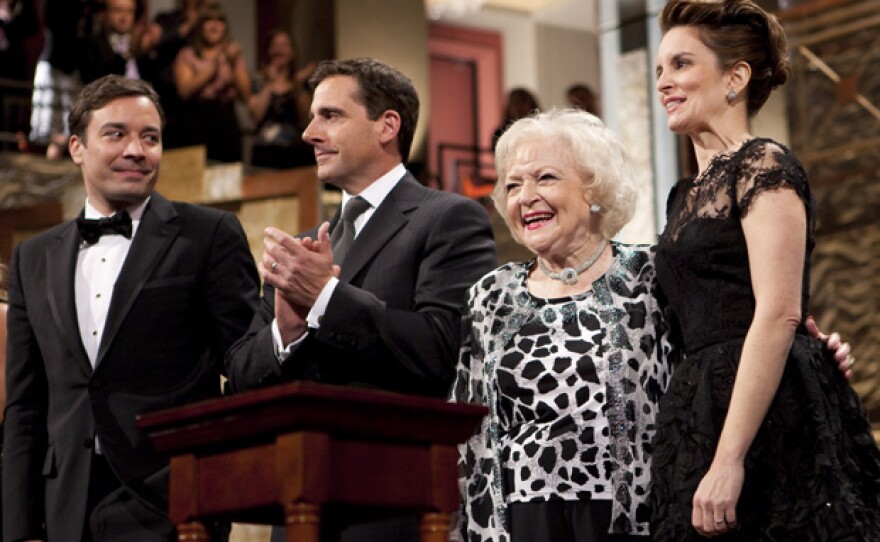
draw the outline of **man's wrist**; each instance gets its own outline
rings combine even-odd
[[[281,339],[282,345],[286,348],[292,344],[299,341],[308,331],[308,327],[304,324],[287,327],[288,326],[283,327],[279,324],[279,334]]]
[[[271,331],[274,353],[279,364],[282,364],[305,339],[308,334],[308,327],[304,327],[303,331],[299,336],[288,342],[284,341],[282,338],[277,319],[274,319],[271,325]]]
[[[319,328],[332,296],[339,282],[336,277],[331,277],[319,294],[308,314],[306,318],[306,322],[310,328]]]
[[[292,344],[300,340],[304,334],[308,331],[308,326],[306,321],[302,320],[290,322],[285,321],[284,315],[274,317],[272,324],[272,332],[273,340],[279,348],[286,349]]]

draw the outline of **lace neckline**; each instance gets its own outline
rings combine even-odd
[[[692,185],[701,184],[703,180],[709,176],[714,170],[722,164],[728,162],[736,156],[744,151],[754,142],[764,139],[765,138],[753,137],[746,138],[738,147],[727,150],[723,150],[718,152],[712,156],[706,168],[701,172],[690,177],[690,181]]]

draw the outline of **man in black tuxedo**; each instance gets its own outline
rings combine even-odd
[[[154,192],[162,151],[161,134],[163,119],[157,95],[148,84],[112,74],[85,86],[70,112],[70,154],[82,171],[87,197],[82,215],[20,244],[14,252],[9,290],[8,394],[3,465],[4,541],[33,539],[63,542],[83,540],[140,542],[177,540],[167,516],[167,459],[154,452],[144,434],[134,426],[137,414],[219,396],[224,351],[244,333],[258,306],[259,278],[242,229],[233,214],[171,201]]]
[[[369,59],[322,62],[310,80],[314,93],[311,109],[313,118],[302,137],[314,146],[319,178],[343,190],[342,213],[298,239],[271,227],[265,232],[265,253],[259,267],[265,282],[262,306],[246,335],[227,353],[227,370],[233,390],[243,390],[288,380],[302,379],[332,384],[365,386],[406,393],[444,397],[451,383],[460,343],[460,320],[467,288],[496,265],[489,215],[479,204],[460,196],[423,187],[405,168],[418,116],[418,96],[410,80],[393,68]],[[394,541],[418,539],[417,521],[410,519],[356,527],[343,535],[343,541]],[[272,540],[283,540],[282,532],[276,529]]]
[[[406,393],[444,397],[451,383],[460,343],[460,318],[467,288],[495,266],[494,242],[487,212],[477,203],[458,195],[422,187],[402,165],[408,158],[418,115],[418,97],[412,82],[394,68],[370,59],[321,62],[310,80],[314,93],[311,109],[312,120],[302,137],[314,146],[319,178],[343,190],[342,209],[331,221],[297,239],[272,227],[266,230],[264,255],[259,267],[265,282],[262,307],[247,333],[227,354],[226,367],[233,390],[243,390],[288,380],[303,379],[332,384],[365,386]]]

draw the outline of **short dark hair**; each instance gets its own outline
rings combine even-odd
[[[588,112],[597,116],[596,97],[594,92],[588,85],[581,83],[575,83],[568,87],[566,91],[566,95],[569,100],[571,106]]]
[[[134,22],[136,23],[141,20],[145,13],[146,9],[145,0],[135,0],[135,7]],[[105,0],[102,5],[98,8],[99,12],[109,12],[109,2]]]
[[[773,89],[786,83],[791,75],[785,32],[776,17],[766,12],[751,0],[725,0],[721,2],[710,2],[695,0],[673,0],[665,5],[660,15],[660,23],[663,33],[677,26],[691,26],[696,28],[702,41],[717,56],[720,69],[728,70],[741,60],[751,65],[752,74],[747,89],[747,109],[750,116],[756,114],[766,102]]]
[[[531,91],[524,87],[515,87],[509,91],[503,113],[505,121],[514,121],[537,112],[541,109],[540,105],[537,98]]]
[[[401,116],[401,124],[398,134],[398,146],[403,163],[408,161],[419,112],[419,100],[417,92],[411,80],[393,67],[373,59],[359,58],[355,59],[321,61],[308,81],[312,92],[325,79],[335,76],[351,76],[358,82],[359,92],[354,98],[366,108],[368,118],[375,120],[386,111],[393,110]]]
[[[71,135],[76,136],[85,141],[87,127],[90,121],[91,113],[106,106],[110,102],[120,97],[143,96],[149,98],[156,108],[161,120],[161,128],[164,128],[165,118],[160,102],[159,96],[150,84],[140,80],[131,79],[118,75],[107,75],[90,83],[83,88],[73,104],[68,118],[68,122]]]

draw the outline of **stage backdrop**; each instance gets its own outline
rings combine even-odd
[[[807,1],[779,13],[789,35],[794,76],[788,88],[791,145],[807,168],[819,207],[818,239],[813,261],[812,288],[812,310],[823,329],[835,329],[852,342],[858,360],[854,385],[868,408],[876,429],[880,429],[880,262],[880,100],[880,17],[877,13],[877,2],[870,0]]]

